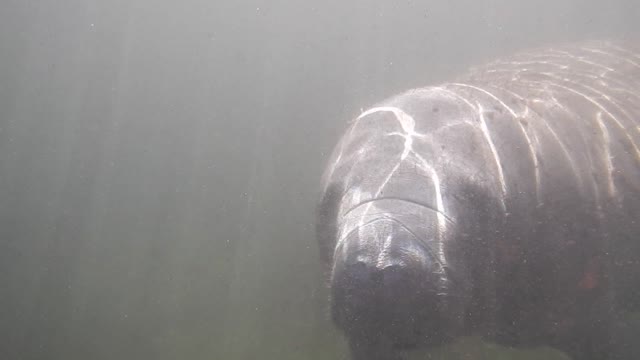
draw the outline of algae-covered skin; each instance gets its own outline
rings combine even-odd
[[[637,307],[639,283],[640,193],[640,51],[626,43],[590,41],[522,52],[475,69],[453,82],[412,90],[392,97],[368,109],[351,122],[330,159],[322,181],[322,194],[318,210],[317,235],[331,290],[331,313],[335,324],[346,334],[353,360],[396,360],[412,349],[444,346],[464,336],[477,336],[491,343],[524,350],[545,347],[561,350],[575,360],[605,360],[620,343],[613,325],[619,309]]]

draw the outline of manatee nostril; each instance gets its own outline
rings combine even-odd
[[[345,272],[349,283],[354,284],[365,284],[369,282],[371,277],[371,272],[367,266],[364,262],[358,262],[348,266]]]
[[[383,280],[382,285],[387,288],[393,289],[398,287],[406,281],[405,275],[405,271],[401,267],[396,265],[386,267],[387,268],[383,269],[381,274]]]
[[[371,290],[378,288],[397,288],[406,282],[406,271],[401,266],[395,265],[389,266],[381,269],[371,266],[369,266],[363,262],[357,262],[357,263],[350,265],[344,270],[343,279],[348,287],[357,285],[358,289],[367,288]]]
[[[404,267],[397,265],[388,266],[382,269],[370,266],[363,262],[357,262],[346,267],[342,272],[340,278],[340,283],[347,288],[364,290],[365,289],[372,290],[381,289],[399,289],[406,284],[409,279],[407,279],[408,271]]]

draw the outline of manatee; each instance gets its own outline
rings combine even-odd
[[[403,358],[407,350],[440,346],[462,336],[477,335],[488,341],[514,347],[550,346],[565,352],[575,360],[610,359],[616,346],[615,318],[626,311],[640,311],[640,165],[640,49],[624,41],[585,41],[523,51],[474,68],[451,82],[409,90],[376,104],[348,123],[325,168],[317,211],[316,234],[330,289],[330,317],[348,340],[352,360],[393,360]]]

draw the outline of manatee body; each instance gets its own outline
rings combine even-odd
[[[332,321],[347,335],[353,360],[400,359],[405,349],[442,345],[460,336],[475,334],[494,342],[518,347],[551,346],[564,351],[576,360],[608,358],[616,346],[612,320],[616,314],[638,309],[640,265],[640,51],[623,43],[594,41],[523,52],[475,69],[454,82],[411,90],[379,103],[353,120],[335,149],[324,174],[317,221],[318,242],[330,281]]]

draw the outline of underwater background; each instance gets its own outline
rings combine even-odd
[[[450,79],[470,67],[516,50],[554,43],[596,38],[639,38],[640,5],[636,0],[478,1],[347,1],[122,0],[4,1],[0,16],[0,359],[348,359],[346,344],[329,320],[328,299],[315,241],[314,213],[322,170],[330,152],[347,122],[373,103],[402,90]],[[411,359],[569,359],[555,349],[512,350],[468,338],[446,348],[412,355]],[[640,327],[640,320],[627,325]]]

